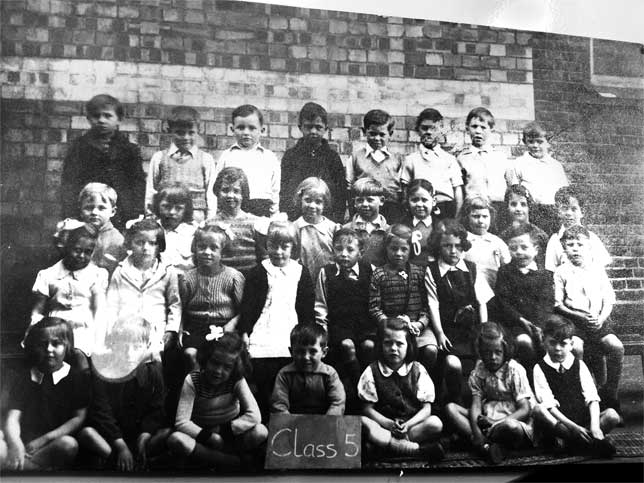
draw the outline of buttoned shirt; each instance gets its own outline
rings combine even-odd
[[[561,238],[566,229],[563,225],[559,231],[551,236],[547,244],[545,256],[545,268],[554,272],[555,268],[564,263],[568,263],[568,259],[561,243]],[[594,232],[589,232],[589,238],[591,262],[603,266],[608,265],[612,263],[612,258],[599,238]]]
[[[394,201],[398,201],[398,194],[401,190],[400,181],[401,171],[403,163],[400,157],[396,154],[392,153],[385,147],[375,150],[367,144],[355,150],[346,166],[346,173],[348,189],[352,187],[354,182],[358,179],[365,177],[369,177],[375,179],[382,185],[386,192],[386,199]]]
[[[597,317],[606,305],[612,305],[616,302],[615,294],[610,281],[603,267],[592,264],[584,266],[577,266],[571,263],[566,263],[556,268],[554,273],[555,295],[555,306],[564,306],[570,309],[590,314]]]
[[[508,247],[499,237],[490,233],[479,235],[468,232],[468,240],[471,244],[471,248],[464,254],[464,259],[475,263],[478,271],[485,277],[490,287],[496,286],[496,277],[498,269],[501,265],[509,263],[511,259]]]
[[[505,178],[505,172],[512,165],[504,154],[495,150],[490,146],[483,146],[479,148],[471,145],[462,150],[457,159],[464,172],[465,188],[465,196],[471,196],[477,194],[488,197],[492,201],[503,201],[507,185]]]
[[[403,185],[407,185],[415,179],[422,178],[431,182],[435,192],[435,198],[437,202],[450,201],[454,200],[454,188],[458,187],[463,185],[462,177],[460,167],[454,156],[446,152],[437,144],[433,149],[429,149],[422,145],[419,145],[419,150],[407,156],[404,161],[401,176],[401,181]]]
[[[533,371],[535,395],[538,402],[548,409],[559,406],[559,403],[554,396],[544,373],[539,364],[535,364]],[[582,392],[586,405],[594,401],[601,401],[589,370],[584,362],[580,359],[579,364],[579,373]],[[565,370],[570,370],[575,358],[573,354],[569,353],[562,363],[554,362],[547,353],[543,359],[547,365],[558,371],[562,365]]]
[[[568,186],[569,182],[562,164],[547,154],[541,159],[535,158],[527,152],[515,160],[512,167],[507,170],[505,175],[508,186],[519,184],[525,186],[528,190],[537,204],[554,205],[554,198],[555,194],[561,187]]]

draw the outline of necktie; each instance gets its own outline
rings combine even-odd
[[[183,163],[187,161],[191,156],[191,153],[188,151],[178,149],[172,156],[173,159],[179,163]]]
[[[564,364],[560,364],[558,372],[560,373],[558,374],[564,374],[566,371],[563,365]]]

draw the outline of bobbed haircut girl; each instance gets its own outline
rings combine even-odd
[[[471,247],[471,243],[467,238],[467,231],[464,226],[453,219],[445,219],[438,223],[436,227],[432,232],[428,241],[428,246],[430,254],[438,261],[440,258],[440,250],[442,237],[451,235],[459,238],[462,250],[464,252],[468,251]]]
[[[385,334],[387,330],[398,331],[403,331],[405,334],[407,345],[407,352],[404,359],[405,364],[416,360],[418,351],[416,339],[408,329],[405,321],[396,317],[388,318],[383,323],[378,325],[377,334],[376,357],[378,361],[384,361],[384,356],[383,345]]]
[[[74,348],[74,341],[73,332],[69,324],[63,319],[56,317],[45,317],[30,328],[25,338],[24,345],[26,360],[31,367],[41,362],[41,358],[43,345],[52,337],[59,339],[65,343],[65,360],[69,360]]]
[[[207,222],[204,226],[199,228],[195,231],[191,245],[192,256],[194,265],[197,265],[196,252],[197,245],[201,237],[208,233],[216,235],[221,245],[222,253],[229,248],[231,240],[228,235],[225,228],[216,222]]]
[[[488,210],[490,215],[490,225],[489,230],[491,231],[494,229],[496,220],[496,210],[487,196],[479,195],[468,196],[464,201],[459,219],[459,222],[469,231],[471,231],[469,216],[473,210]]]
[[[524,186],[519,184],[515,184],[507,187],[504,197],[504,203],[507,208],[508,203],[509,205],[510,197],[513,195],[519,196],[525,198],[528,206],[528,210],[529,214],[531,213],[534,205],[534,200],[529,190]]]
[[[318,177],[308,177],[301,182],[296,189],[293,199],[294,206],[301,208],[302,200],[303,197],[307,191],[312,191],[321,195],[323,199],[325,209],[331,206],[331,202],[332,200],[330,190],[326,182]]]
[[[216,197],[218,196],[224,184],[233,185],[238,182],[240,183],[242,194],[241,211],[247,211],[247,207],[250,196],[248,181],[248,179],[244,171],[239,168],[233,167],[227,167],[222,169],[217,176],[213,186],[213,191]]]
[[[64,249],[66,250],[69,248],[81,238],[87,238],[91,240],[96,241],[98,236],[98,230],[93,225],[89,224],[85,224],[79,227],[68,231],[64,239]]]
[[[152,218],[144,218],[141,220],[135,221],[132,225],[127,228],[125,239],[125,246],[131,249],[131,244],[136,234],[146,231],[151,231],[155,233],[155,236],[159,254],[165,250],[166,246],[164,230],[162,226]]]
[[[476,344],[477,355],[480,357],[483,345],[487,343],[493,343],[499,341],[501,342],[504,352],[504,362],[508,360],[514,356],[514,347],[511,338],[508,337],[503,327],[495,322],[489,321],[480,326],[479,332],[477,337]]]
[[[249,356],[242,338],[236,332],[227,332],[217,339],[206,340],[197,351],[197,361],[202,370],[203,370],[216,352],[232,355],[236,358],[236,362],[230,377],[232,381],[236,382],[252,372],[252,368]]]
[[[408,210],[409,210],[409,200],[410,196],[418,190],[422,189],[428,192],[431,197],[435,196],[434,195],[434,188],[430,181],[423,178],[416,178],[410,182],[406,190],[406,196],[405,203]]]
[[[293,223],[286,221],[272,221],[269,225],[266,237],[266,243],[280,244],[285,243],[292,243],[292,258],[296,258],[299,253],[299,245],[297,231]]]
[[[184,205],[184,211],[183,222],[190,223],[193,219],[193,203],[189,192],[185,185],[177,184],[163,189],[155,193],[153,197],[152,210],[157,217],[161,216],[159,207],[161,202],[165,201],[172,204],[177,204]]]
[[[400,224],[393,224],[389,229],[386,235],[384,242],[385,250],[394,239],[399,238],[407,242],[411,249],[412,229],[406,225]]]

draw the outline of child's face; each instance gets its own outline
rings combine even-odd
[[[581,225],[581,221],[583,217],[583,214],[581,208],[577,199],[573,198],[569,198],[567,202],[563,204],[557,204],[558,214],[563,226],[566,228],[569,228],[576,225]]]
[[[66,254],[63,262],[66,268],[71,271],[75,271],[87,267],[91,259],[96,244],[96,240],[86,237],[80,237],[73,243],[67,247]]]
[[[362,253],[360,249],[358,238],[342,236],[333,244],[333,251],[334,261],[341,267],[347,269],[351,268],[360,260]]]
[[[419,125],[417,129],[417,132],[420,137],[421,144],[427,148],[433,148],[439,141],[441,137],[442,133],[442,128],[443,126],[442,121],[433,121],[428,119],[424,119]]]
[[[408,241],[398,237],[393,237],[386,246],[386,257],[389,264],[393,269],[403,270],[408,262],[410,253],[410,247]]]
[[[177,127],[173,127],[171,131],[173,143],[181,150],[190,150],[195,145],[197,138],[197,126],[193,124],[189,127],[185,126]]]
[[[463,250],[460,238],[454,235],[448,235],[444,234],[441,238],[440,245],[440,256],[443,261],[449,265],[454,266],[460,261],[463,256]]]
[[[493,341],[487,341],[483,343],[480,348],[480,356],[485,366],[489,371],[494,372],[498,370],[503,364],[505,357],[502,341],[501,339]]]
[[[372,195],[357,195],[354,199],[354,205],[357,212],[365,221],[374,221],[379,214],[379,210],[384,201],[384,197]]]
[[[103,226],[115,215],[116,211],[115,207],[105,198],[97,194],[93,194],[82,199],[80,206],[80,212],[81,220],[86,223],[89,223],[100,229]]]
[[[209,385],[214,386],[218,386],[228,381],[235,367],[237,356],[233,354],[229,354],[224,352],[215,350],[206,364],[204,371],[205,378]]]
[[[530,265],[535,259],[538,253],[538,248],[531,239],[528,233],[512,238],[508,242],[508,246],[512,260],[519,268],[524,268]]]
[[[159,216],[162,226],[167,230],[175,230],[184,220],[186,207],[184,203],[177,203],[162,199],[159,204]]]
[[[265,131],[265,126],[262,125],[257,114],[254,113],[244,117],[239,116],[234,118],[230,128],[236,139],[238,145],[244,149],[248,149],[252,148],[258,144],[261,136]]]
[[[328,349],[327,347],[321,347],[319,339],[312,345],[296,345],[295,347],[291,347],[290,350],[296,369],[301,372],[313,372],[318,369],[323,358],[326,354]]]
[[[236,215],[241,209],[243,198],[243,193],[240,181],[232,183],[223,183],[218,194],[218,207],[226,213]]]
[[[304,138],[312,145],[319,145],[322,141],[328,129],[327,123],[319,116],[312,119],[304,119],[299,126],[299,128]]]
[[[553,362],[559,363],[563,362],[571,351],[573,343],[571,338],[566,339],[562,340],[557,340],[553,337],[549,335],[544,335],[544,342],[546,350]]]
[[[383,355],[385,364],[392,369],[396,370],[403,365],[407,353],[408,347],[406,336],[406,332],[402,330],[385,329],[382,344]]]
[[[310,223],[316,224],[320,222],[322,218],[324,209],[324,197],[321,193],[314,190],[308,190],[302,194],[301,201],[301,210],[304,220]]]
[[[380,125],[373,124],[364,129],[363,130],[367,142],[372,149],[377,150],[384,148],[388,143],[392,133],[386,124]]]
[[[571,263],[576,266],[582,266],[589,257],[590,246],[588,237],[581,236],[571,239],[567,239],[564,244],[564,250]]]
[[[45,337],[39,342],[37,349],[38,353],[38,369],[44,373],[52,373],[60,369],[63,365],[64,359],[66,352],[66,346],[65,341],[47,330]]]
[[[146,230],[134,234],[130,246],[132,253],[133,263],[137,268],[146,269],[151,268],[158,255],[159,245],[158,247],[156,232],[151,230]]]
[[[293,247],[293,243],[286,241],[279,241],[269,240],[267,243],[267,248],[268,256],[272,264],[277,267],[282,267],[286,266],[289,262],[291,258],[291,254]]]
[[[512,221],[520,223],[529,223],[529,211],[528,202],[526,198],[515,193],[511,193],[508,202],[508,210],[511,216]]]
[[[490,225],[490,213],[488,209],[473,209],[468,216],[469,225],[471,232],[477,235],[483,235],[487,233],[489,229]]]
[[[425,189],[420,187],[409,194],[408,201],[410,210],[412,215],[421,220],[423,220],[430,216],[434,205],[434,200],[432,195]]]
[[[96,112],[90,113],[87,116],[87,120],[89,121],[92,131],[98,135],[105,136],[113,134],[117,129],[120,123],[120,120],[112,106],[104,106]]]
[[[549,144],[545,136],[541,135],[531,136],[524,139],[524,143],[525,143],[528,149],[529,154],[533,157],[537,159],[543,158],[548,152]]]
[[[215,270],[221,266],[222,250],[223,246],[222,245],[221,235],[210,232],[204,232],[199,235],[195,243],[195,253],[196,263],[199,268]]]
[[[476,147],[481,147],[486,144],[491,133],[491,128],[487,120],[482,119],[474,116],[466,127],[467,132],[471,138],[472,144]]]

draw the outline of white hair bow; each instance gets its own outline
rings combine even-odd
[[[224,332],[223,328],[219,326],[213,325],[209,325],[210,333],[206,334],[205,339],[208,341],[218,340],[223,336]]]
[[[136,223],[137,223],[145,219],[146,218],[145,215],[142,214],[137,217],[137,218],[129,220],[125,222],[125,229],[128,230]]]
[[[204,229],[207,227],[215,227],[223,231],[231,242],[235,239],[235,234],[230,225],[226,223],[221,221],[209,220],[204,220],[197,225],[199,229]]]

